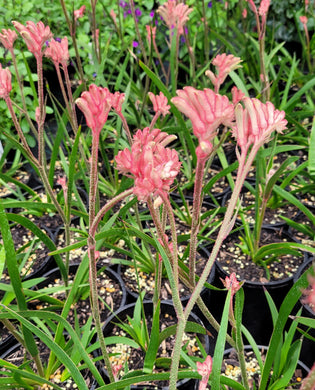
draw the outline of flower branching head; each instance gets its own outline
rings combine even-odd
[[[202,376],[202,380],[199,383],[199,390],[205,390],[207,386],[210,374],[212,370],[212,359],[210,355],[208,355],[203,363],[202,362],[198,362],[196,363],[197,367],[197,372]]]
[[[212,62],[212,64],[216,67],[216,71],[217,75],[215,75],[212,71],[208,70],[205,73],[210,79],[215,88],[215,91],[218,92],[219,88],[223,83],[230,72],[240,67],[241,67],[240,62],[242,61],[239,57],[235,57],[235,56],[231,54],[228,55],[224,53],[216,56]]]
[[[112,107],[117,113],[121,113],[122,109],[122,105],[125,99],[125,94],[117,91],[113,94],[112,95]]]
[[[98,87],[94,84],[91,84],[88,91],[83,92],[80,98],[76,99],[76,103],[82,112],[84,113],[87,124],[91,129],[94,136],[99,136],[100,132],[107,120],[108,115],[110,110],[112,106],[112,95],[107,88]]]
[[[184,34],[184,27],[186,23],[189,19],[189,14],[194,10],[191,8],[189,6],[183,3],[179,3],[177,4],[175,0],[169,0],[159,7],[157,11],[163,19],[168,27],[170,31],[177,29],[177,34],[181,35]]]
[[[234,296],[237,291],[241,288],[241,283],[237,280],[236,275],[234,272],[229,276],[231,277],[226,276],[225,280],[222,280],[222,282],[227,289],[227,290],[231,290],[231,293],[232,297]]]
[[[12,21],[13,24],[24,40],[27,46],[29,51],[33,53],[35,57],[39,57],[43,54],[42,50],[44,43],[53,37],[53,35],[50,30],[49,26],[45,26],[41,21],[36,24],[31,21],[27,21],[25,26],[20,23],[16,21]]]
[[[75,21],[80,18],[83,17],[86,7],[87,6],[83,5],[77,10],[74,10],[74,17]]]
[[[233,127],[234,111],[234,106],[229,101],[227,97],[217,94],[210,89],[198,90],[189,86],[177,91],[177,96],[171,100],[175,106],[191,120],[194,134],[198,139],[199,145],[196,151],[198,158],[207,158],[212,150],[212,139],[216,136],[218,127],[222,124],[229,127]]]
[[[0,40],[1,44],[7,49],[10,50],[14,49],[13,48],[14,43],[17,38],[17,34],[14,30],[8,29],[2,29],[2,33],[0,33]]]
[[[168,193],[172,184],[180,169],[181,164],[176,151],[165,147],[170,142],[175,138],[167,134],[158,129],[154,129],[150,132],[149,127],[142,130],[138,130],[133,139],[133,143],[131,149],[126,148],[118,153],[116,157],[117,169],[124,174],[135,179],[134,188],[133,192],[139,200],[147,201],[149,197],[153,197],[155,207],[159,206],[162,200],[160,195]]]
[[[250,145],[255,145],[257,149],[262,146],[265,142],[268,142],[273,131],[276,131],[280,133],[286,128],[287,121],[285,119],[285,111],[280,111],[275,109],[274,105],[270,102],[263,103],[257,99],[245,97],[241,100],[244,102],[245,109],[240,103],[235,107],[236,124],[233,129],[233,135],[237,141],[237,143],[243,151],[246,151]]]
[[[232,97],[232,101],[234,105],[235,105],[241,101],[245,96],[245,94],[239,89],[235,86],[231,89]]]
[[[68,41],[67,37],[65,37],[59,42],[55,40],[51,40],[49,43],[49,47],[46,48],[45,52],[45,56],[49,58],[54,62],[55,66],[58,66],[58,64],[62,64],[62,66],[67,66],[67,64],[69,60]]]
[[[11,73],[9,69],[8,68],[4,68],[3,70],[1,63],[0,66],[0,98],[7,99],[12,89],[11,78]]]
[[[154,108],[155,113],[158,113],[164,116],[164,117],[168,114],[170,113],[170,105],[168,105],[168,101],[165,95],[164,95],[161,91],[159,95],[155,95],[151,92],[149,92],[148,95],[153,105],[153,110]]]

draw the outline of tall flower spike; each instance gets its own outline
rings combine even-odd
[[[234,106],[229,101],[227,97],[214,93],[211,89],[198,90],[189,86],[177,91],[178,96],[171,99],[174,105],[191,120],[194,134],[199,139],[200,156],[204,157],[211,152],[212,148],[211,142],[216,135],[218,127],[222,124],[229,127],[233,127],[234,111]]]
[[[210,355],[208,355],[203,363],[202,362],[198,362],[196,363],[197,367],[197,372],[202,376],[202,380],[199,383],[199,390],[205,390],[207,386],[210,374],[212,370],[212,359]]]
[[[12,90],[11,79],[11,73],[9,69],[7,68],[3,69],[1,63],[0,66],[0,98],[1,98],[5,99],[9,97],[10,91]]]
[[[155,95],[151,92],[148,93],[148,94],[151,101],[152,102],[154,111],[161,114],[165,117],[166,115],[170,113],[170,105],[166,104],[169,102],[164,94],[161,91],[159,95]]]
[[[42,48],[46,41],[52,38],[53,35],[50,30],[49,26],[45,26],[41,21],[36,24],[31,21],[27,21],[25,26],[20,23],[16,21],[12,21],[13,24],[24,40],[27,46],[29,51],[33,53],[36,56],[42,56]]]
[[[6,49],[11,50],[13,49],[13,45],[15,41],[17,38],[17,34],[14,30],[8,29],[2,29],[2,33],[0,33],[0,41],[1,43]]]
[[[46,48],[45,52],[45,56],[51,59],[55,64],[56,65],[61,64],[66,67],[69,60],[68,41],[67,37],[65,37],[60,41],[62,42],[59,42],[55,40],[51,40],[49,43],[49,47]]]
[[[103,88],[99,87],[94,84],[91,84],[88,91],[83,92],[80,98],[76,99],[76,103],[82,112],[84,113],[87,124],[92,130],[93,135],[98,136],[103,127],[107,120],[108,114],[111,108],[112,100],[112,95],[107,88]]]
[[[240,62],[242,61],[239,57],[235,57],[235,56],[231,54],[228,55],[224,53],[216,56],[212,62],[212,64],[216,67],[217,75],[215,75],[212,71],[208,70],[204,73],[208,76],[215,87],[215,92],[217,93],[219,89],[220,85],[222,85],[229,73],[237,68],[241,67]]]
[[[157,11],[163,19],[170,30],[177,28],[178,34],[180,35],[184,34],[184,27],[186,23],[189,19],[189,15],[193,10],[187,5],[182,3],[176,4],[176,1],[172,0],[168,0],[168,1],[159,7]]]

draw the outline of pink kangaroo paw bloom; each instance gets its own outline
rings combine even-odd
[[[49,47],[47,47],[44,54],[53,61],[56,66],[58,66],[58,64],[63,64],[61,65],[66,66],[69,60],[68,41],[67,37],[65,37],[60,41],[62,42],[59,42],[55,40],[51,40],[49,43]]]
[[[16,21],[12,21],[13,24],[24,40],[27,46],[29,51],[31,52],[36,56],[42,56],[42,48],[46,41],[47,41],[53,37],[53,35],[50,30],[49,26],[45,26],[41,21],[36,24],[31,21],[27,21],[25,26],[20,23]]]
[[[75,20],[79,19],[79,18],[83,17],[86,7],[87,6],[83,5],[77,10],[74,10],[74,16]]]
[[[232,97],[232,101],[234,105],[235,105],[241,101],[245,96],[245,94],[235,86],[231,89]]]
[[[208,76],[215,87],[217,92],[219,88],[223,83],[230,72],[242,66],[239,64],[242,60],[238,57],[236,57],[231,54],[228,55],[224,53],[216,56],[212,62],[212,64],[216,67],[216,71],[217,75],[213,75],[215,74],[209,70],[204,73]]]
[[[177,28],[178,34],[180,35],[184,34],[184,27],[186,23],[189,19],[189,14],[194,10],[190,8],[189,9],[188,5],[182,3],[176,4],[176,2],[172,0],[169,0],[159,7],[157,11],[163,19],[170,30]]]
[[[119,171],[125,175],[135,179],[134,192],[138,199],[146,201],[151,195],[155,201],[156,207],[160,202],[160,195],[168,193],[172,184],[180,169],[181,164],[176,151],[165,147],[165,144],[169,138],[168,134],[162,132],[158,129],[154,129],[150,132],[148,127],[143,130],[138,130],[133,139],[133,143],[130,150],[127,148],[119,152],[115,159]]]
[[[112,108],[115,109],[116,112],[121,113],[122,109],[122,105],[125,99],[125,95],[124,93],[116,92],[113,94],[112,95]]]
[[[107,88],[103,88],[99,87],[94,84],[91,84],[88,91],[83,92],[80,98],[76,99],[76,103],[82,112],[84,113],[87,124],[92,130],[93,135],[99,136],[100,132],[107,120],[108,115],[111,108],[112,102],[112,95]]]
[[[237,280],[236,275],[234,272],[229,276],[231,277],[226,276],[225,280],[221,280],[225,287],[229,290],[231,290],[231,295],[234,296],[237,291],[241,288],[241,283]]]
[[[244,97],[242,100],[244,104],[245,108],[238,104],[235,109],[236,121],[236,125],[233,129],[233,135],[236,139],[238,144],[241,148],[246,148],[253,144],[255,144],[257,148],[261,146],[266,142],[268,142],[273,131],[276,131],[280,133],[286,128],[287,122],[285,119],[285,112],[277,110],[271,102],[263,103],[258,100],[259,99]]]
[[[7,68],[3,69],[1,63],[0,66],[0,98],[6,99],[7,98],[8,98],[10,93],[12,89],[11,78],[11,73],[9,69]]]
[[[156,27],[157,26],[153,27],[150,25],[146,25],[147,37],[147,39],[150,46],[151,44],[151,35],[154,43],[155,42],[156,34]]]
[[[209,149],[212,140],[216,136],[218,127],[222,124],[229,127],[233,127],[234,113],[234,106],[229,101],[227,97],[217,94],[210,89],[198,90],[189,86],[177,91],[178,96],[171,99],[174,105],[186,116],[191,120],[194,134],[198,139],[201,150]]]
[[[8,29],[2,29],[2,33],[0,33],[0,40],[1,44],[7,49],[10,50],[14,49],[13,48],[14,43],[17,38],[17,34],[14,30]]]
[[[161,91],[159,95],[155,95],[151,92],[148,93],[148,94],[151,101],[152,102],[154,111],[157,113],[159,112],[161,114],[165,117],[166,115],[170,113],[170,105],[166,104],[169,102],[164,94]]]
[[[202,362],[198,362],[196,363],[197,367],[197,372],[202,376],[202,380],[199,383],[199,390],[205,390],[207,387],[208,382],[210,374],[212,370],[212,359],[210,355],[208,355],[203,363]]]

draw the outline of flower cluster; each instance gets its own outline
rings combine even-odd
[[[36,24],[31,21],[27,21],[25,26],[20,23],[16,21],[12,21],[13,25],[20,34],[24,40],[27,46],[29,51],[31,52],[37,57],[42,55],[42,49],[45,42],[52,38],[53,35],[50,30],[49,26],[45,26],[41,21]]]
[[[243,97],[242,102],[243,100],[245,108],[244,109],[240,103],[235,107],[236,125],[233,129],[233,135],[236,139],[238,144],[242,150],[247,150],[250,145],[254,144],[258,147],[262,146],[264,142],[268,142],[273,131],[282,132],[286,127],[287,122],[285,119],[285,112],[283,111],[276,110],[274,106],[271,102],[263,103],[257,99],[253,98]]]
[[[1,63],[0,65],[0,98],[6,99],[9,95],[12,88],[11,81],[11,73],[8,68],[3,69]]]
[[[65,37],[59,42],[58,40],[54,39],[49,42],[49,47],[46,48],[45,52],[45,56],[49,58],[56,64],[61,64],[64,66],[66,66],[69,60],[68,41],[67,37]]]
[[[215,87],[217,93],[221,84],[222,85],[226,78],[229,73],[237,68],[241,67],[240,63],[242,60],[238,57],[236,57],[231,54],[228,55],[224,53],[223,54],[217,55],[211,63],[216,67],[217,75],[216,75],[210,70],[206,71],[206,75],[208,76]]]
[[[154,129],[150,132],[149,128],[137,131],[133,138],[133,143],[131,149],[126,148],[118,153],[116,157],[117,169],[124,174],[135,179],[134,187],[133,191],[139,200],[146,201],[152,195],[155,200],[155,206],[157,206],[162,202],[161,195],[167,194],[172,184],[180,169],[181,164],[176,151],[165,147],[175,138],[158,129]]]
[[[83,92],[80,98],[76,99],[76,103],[82,112],[84,113],[87,124],[92,130],[93,135],[98,136],[104,125],[106,123],[109,112],[112,108],[119,112],[121,111],[121,107],[124,100],[124,94],[117,92],[113,94],[106,88],[99,87],[94,84],[91,84],[88,91]]]
[[[184,27],[186,23],[189,19],[189,15],[192,11],[192,9],[188,7],[188,5],[182,3],[176,4],[176,1],[172,0],[168,0],[168,1],[159,7],[157,11],[163,19],[170,30],[177,29],[177,33],[180,35],[184,34]]]
[[[227,97],[217,94],[210,89],[198,90],[192,87],[184,87],[185,89],[177,91],[177,97],[171,98],[174,105],[191,120],[194,134],[198,139],[199,145],[196,151],[197,155],[201,158],[205,158],[208,157],[212,150],[212,139],[216,136],[219,125],[232,126],[234,117],[234,106],[229,101]]]

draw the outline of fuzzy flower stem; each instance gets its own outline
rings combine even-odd
[[[77,44],[75,34],[76,31],[74,21],[72,22],[69,17],[64,0],[60,0],[60,3],[62,7],[63,11],[70,33],[75,51],[75,54],[79,72],[80,78],[85,88],[84,88],[86,91],[86,84],[82,65],[80,55]]]
[[[96,233],[97,228],[103,217],[106,213],[110,210],[120,201],[133,194],[133,189],[131,188],[121,193],[112,199],[103,206],[99,211],[95,217],[91,225],[90,226],[90,233],[89,231],[90,236],[94,237]]]
[[[129,144],[132,145],[133,143],[133,142],[130,130],[126,119],[122,113],[117,111],[116,112],[121,120],[123,125],[123,127],[127,136]]]
[[[97,59],[99,64],[101,63],[101,59],[100,54],[98,40],[98,35],[96,32],[96,5],[97,1],[93,1],[93,0],[91,1],[92,15],[92,32],[94,44],[94,47]]]
[[[246,161],[246,163],[242,158],[243,163],[240,162],[234,189],[226,211],[225,216],[212,251],[204,270],[196,286],[195,287],[184,311],[184,321],[179,321],[177,331],[174,349],[174,353],[172,359],[169,390],[176,390],[176,382],[178,373],[178,369],[180,357],[180,343],[182,339],[187,319],[200,295],[200,294],[205,283],[224,240],[232,228],[233,216],[244,181],[251,166],[257,152],[257,148],[253,147]]]
[[[208,308],[205,304],[201,297],[199,297],[196,302],[198,306],[202,313],[210,324],[211,324],[216,331],[219,332],[220,326],[220,325],[214,317],[213,317]],[[226,341],[232,346],[230,347],[236,348],[236,345],[235,341],[231,336],[227,334],[226,339]]]
[[[69,100],[66,93],[62,77],[60,70],[59,64],[57,63],[55,63],[55,67],[59,83],[63,98],[65,102],[66,107],[69,114],[69,117],[71,125],[72,128],[76,135],[76,129],[74,124],[73,119],[72,111],[70,107]]]
[[[89,203],[89,216],[90,226],[91,226],[94,220],[95,216],[95,206],[97,190],[98,174],[97,169],[98,155],[99,139],[99,135],[93,134],[92,141],[91,163],[90,174],[90,180]]]
[[[13,108],[12,102],[9,96],[5,100],[15,127],[16,131],[17,131],[23,145],[25,151],[30,159],[34,165],[38,167],[38,161],[35,157],[30,149],[20,125]]]
[[[132,194],[132,189],[130,189],[120,194],[107,203],[95,217],[95,209],[92,205],[91,198],[90,196],[90,211],[93,207],[93,211],[90,214],[90,228],[88,242],[89,266],[90,266],[89,275],[91,290],[91,305],[97,333],[100,344],[105,365],[110,377],[110,381],[114,383],[115,379],[110,362],[103,335],[98,302],[98,293],[96,281],[97,281],[97,273],[95,253],[95,236],[98,225],[106,212],[110,210],[119,201]],[[95,198],[93,187],[97,185],[97,158],[95,164],[92,159],[91,169],[91,196]],[[92,154],[93,159],[93,149],[98,148],[98,137],[93,137]],[[95,175],[95,168],[96,170],[96,177],[92,176]]]
[[[43,74],[43,66],[42,61],[43,59],[42,54],[36,56],[37,64],[38,86],[38,98],[39,110],[38,131],[38,160],[40,165],[44,165],[46,160],[45,157],[44,131],[45,112],[44,97]]]
[[[195,286],[195,267],[196,263],[197,243],[197,235],[199,230],[200,222],[200,215],[202,203],[202,187],[205,165],[206,159],[197,157],[197,164],[195,176],[194,195],[193,199],[192,222],[190,240],[189,266],[189,279],[191,286]]]
[[[145,49],[141,35],[139,30],[138,21],[135,12],[134,0],[130,0],[130,6],[132,13],[135,25],[135,28],[137,36],[143,57],[144,61],[144,62],[147,66],[147,57]]]
[[[156,122],[160,116],[161,114],[160,112],[156,112],[150,124],[150,131],[152,131],[154,127]]]
[[[32,131],[36,138],[38,138],[38,133],[33,123],[28,114],[27,109],[24,93],[24,87],[18,70],[16,57],[14,53],[14,49],[10,50],[15,71],[15,76],[18,82],[19,87],[20,91],[20,95],[22,102],[25,117]]]
[[[72,119],[73,125],[74,125],[73,130],[75,134],[77,133],[78,125],[76,113],[75,109],[75,105],[71,88],[71,83],[69,75],[67,66],[65,65],[63,65],[63,70],[65,78],[66,88],[67,86],[67,91],[71,109],[69,112],[71,112]]]
[[[167,73],[164,65],[160,54],[155,40],[154,38],[153,42],[153,46],[158,58],[158,60],[160,64],[163,74],[165,78],[165,83],[167,87],[169,83],[169,74]]]
[[[97,273],[95,253],[95,238],[89,235],[88,242],[89,263],[90,265],[89,276],[91,292],[91,307],[98,337],[100,344],[103,357],[107,371],[108,371],[110,382],[115,382],[115,378],[112,371],[112,366],[111,366],[102,330],[99,307],[98,302],[97,279]]]

